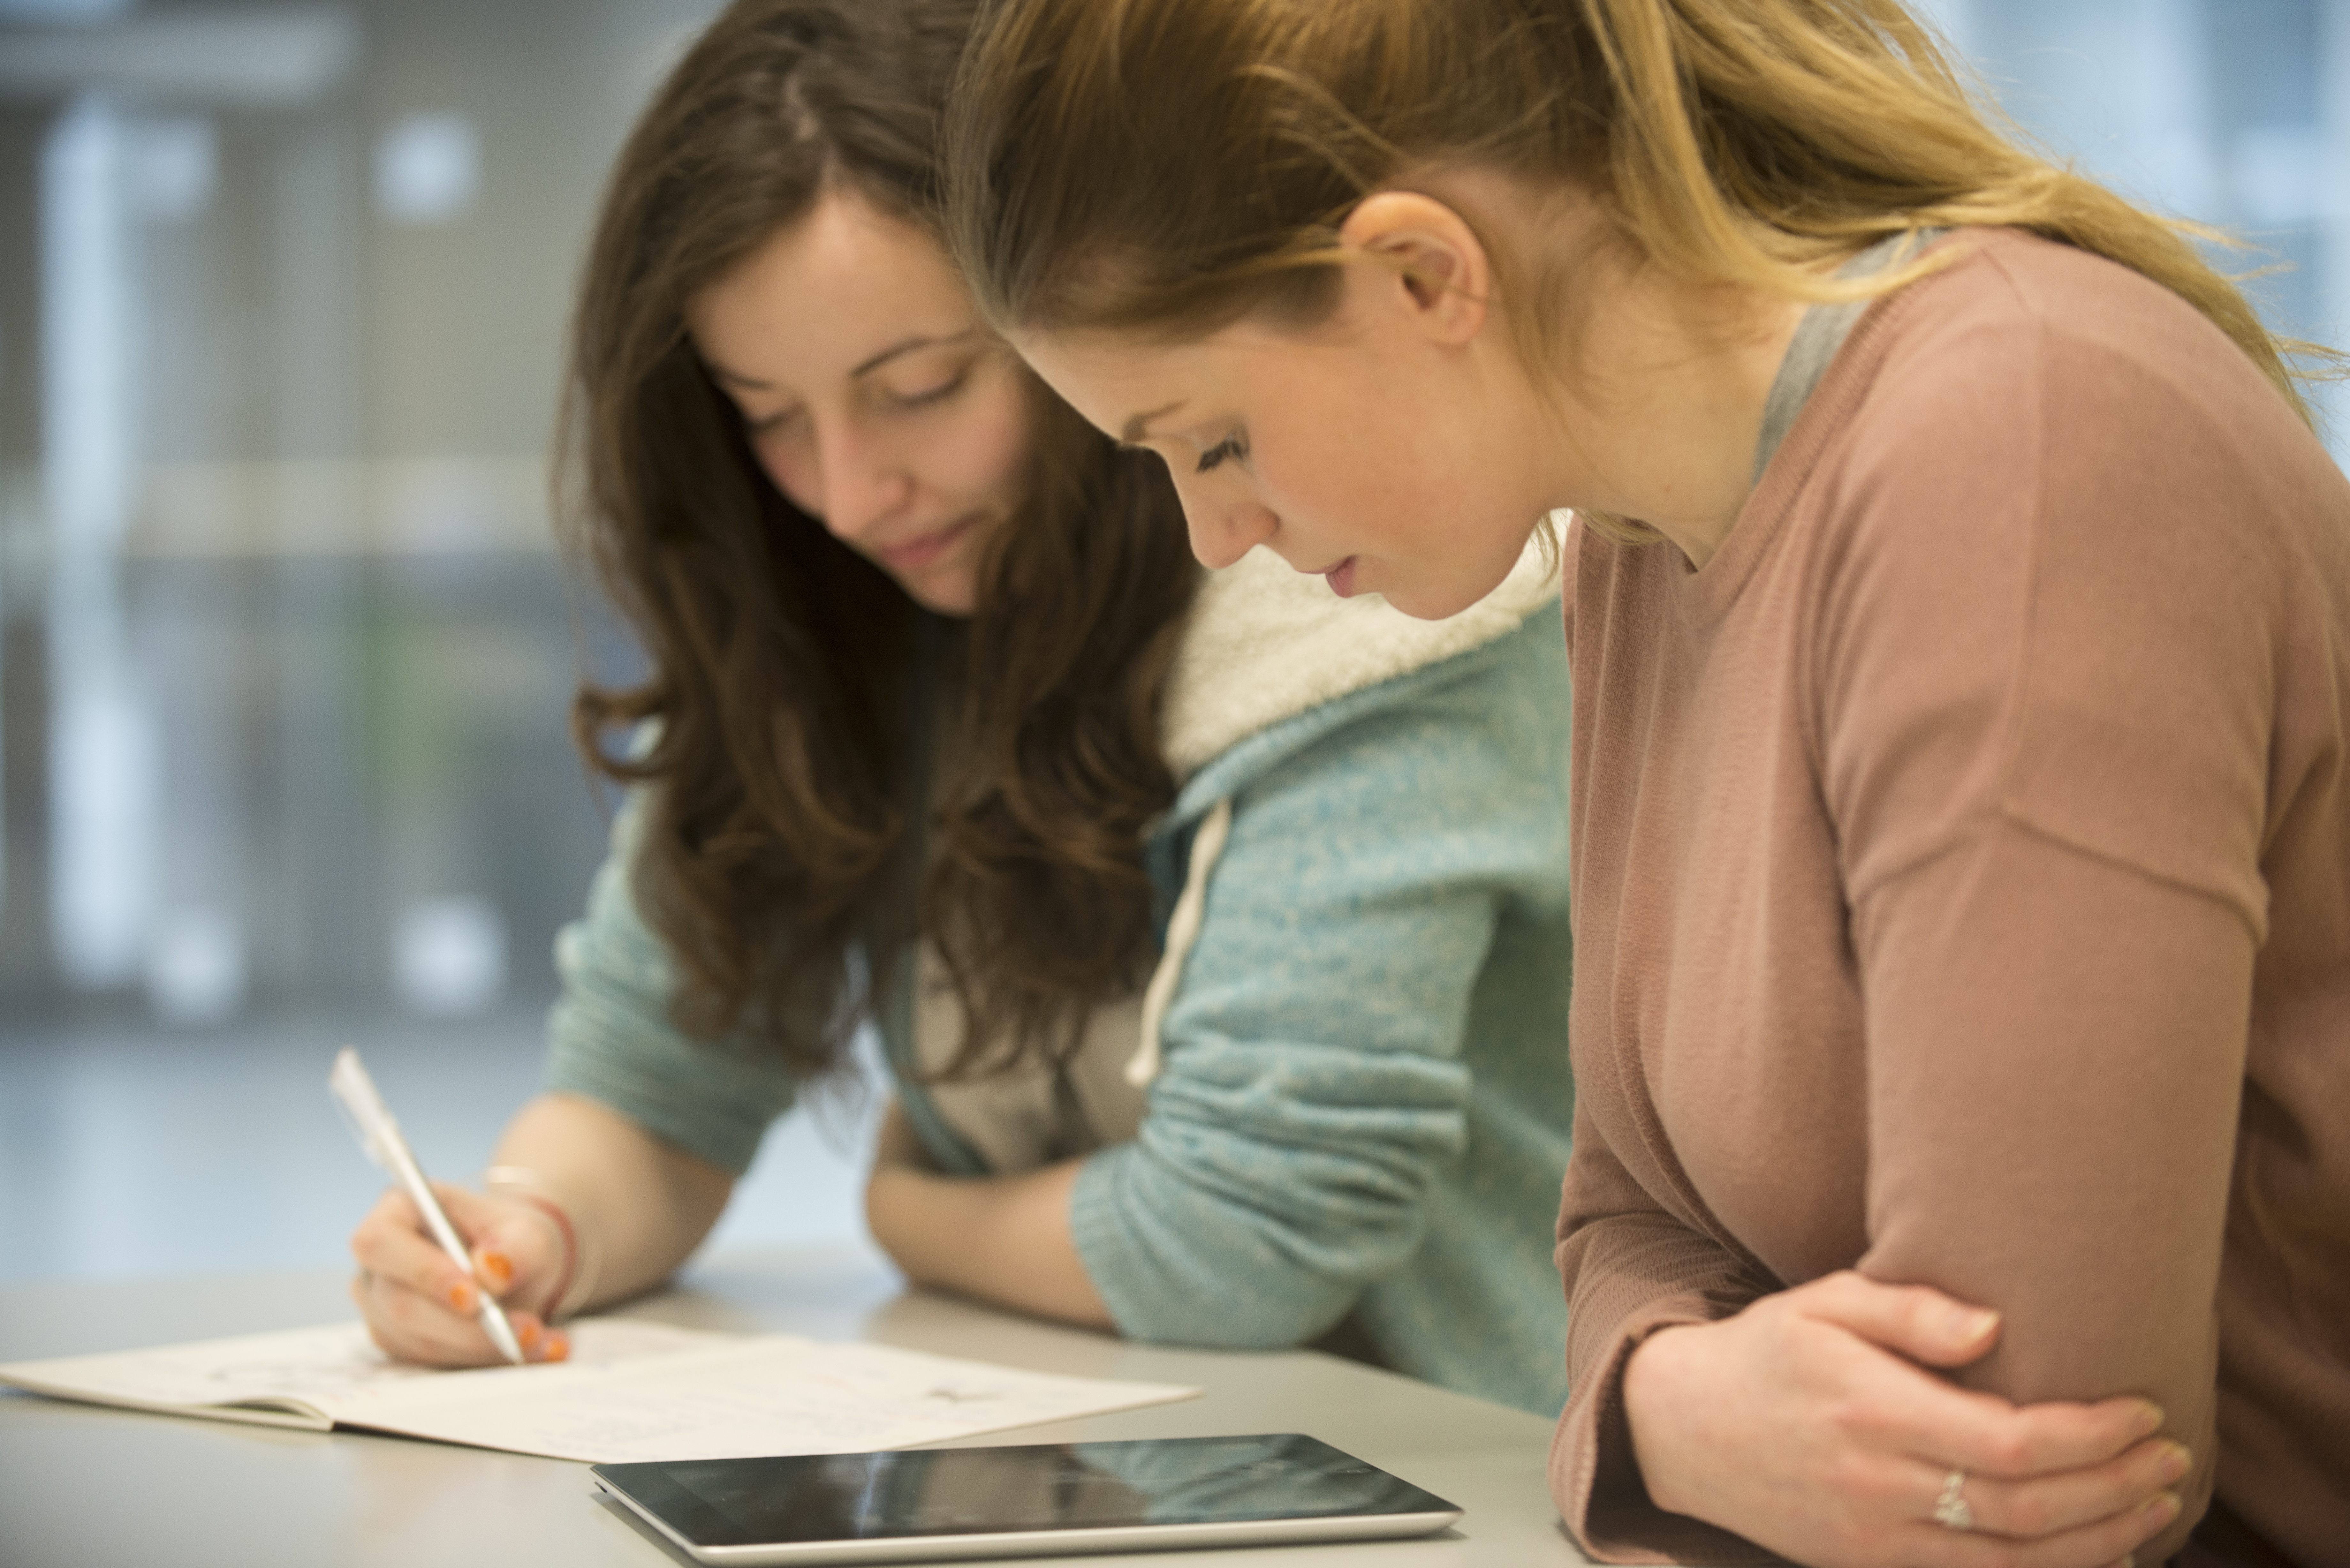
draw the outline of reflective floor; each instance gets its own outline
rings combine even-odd
[[[427,1171],[441,1179],[467,1179],[484,1165],[504,1118],[536,1085],[540,1020],[534,1012],[440,1025],[394,1020],[314,1028],[289,1022],[201,1034],[141,1026],[8,1027],[0,1032],[0,1282],[194,1273],[337,1264],[348,1231],[381,1186],[328,1102],[324,1078],[337,1045],[357,1044]],[[775,1130],[712,1240],[712,1245],[862,1239],[860,1191],[869,1117],[854,1105],[802,1107]]]

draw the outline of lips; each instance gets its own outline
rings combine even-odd
[[[872,546],[875,557],[887,567],[897,572],[915,572],[934,565],[951,552],[962,538],[981,522],[981,514],[972,513],[938,530],[898,543]]]

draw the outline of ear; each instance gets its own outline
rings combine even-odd
[[[1490,259],[1477,234],[1454,208],[1428,195],[1409,191],[1382,191],[1365,199],[1349,213],[1338,230],[1341,245],[1360,250],[1395,277],[1395,289],[1386,296],[1411,315],[1419,329],[1446,343],[1460,344],[1473,338],[1485,322],[1492,281]]]

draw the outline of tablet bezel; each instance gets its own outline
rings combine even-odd
[[[645,1481],[666,1479],[660,1465],[594,1466],[590,1471],[602,1493],[629,1510],[695,1561],[721,1568],[916,1562],[1411,1538],[1441,1532],[1463,1517],[1461,1508],[1364,1459],[1303,1434],[1242,1434],[1078,1443],[982,1446],[998,1458],[1008,1449],[1057,1450],[1240,1442],[1310,1443],[1330,1459],[1370,1470],[1407,1490],[1400,1507],[1375,1511],[1340,1511],[1232,1520],[1005,1528],[994,1530],[910,1530],[877,1536],[712,1544],[694,1538],[692,1509],[702,1509],[724,1526],[723,1533],[740,1533],[742,1527],[672,1482],[670,1499],[639,1497]]]

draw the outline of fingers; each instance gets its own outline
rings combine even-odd
[[[561,1267],[562,1242],[546,1214],[533,1206],[436,1184],[436,1192],[453,1226],[469,1244],[473,1278],[503,1303],[552,1306],[540,1297]]]
[[[2127,1397],[2089,1404],[2054,1402],[2017,1407],[1988,1396],[1970,1395],[1976,1419],[1954,1423],[1932,1437],[1921,1433],[1918,1453],[1985,1477],[2021,1480],[2112,1464],[2160,1429],[2165,1415],[2159,1407],[2142,1398]]]
[[[533,1208],[504,1203],[454,1188],[435,1189],[459,1234],[473,1241],[473,1273],[452,1259],[431,1238],[412,1200],[396,1189],[386,1193],[354,1231],[350,1246],[361,1271],[351,1292],[379,1347],[399,1359],[445,1366],[489,1365],[502,1360],[477,1320],[484,1291],[528,1302],[546,1292],[556,1248],[541,1231],[551,1228]],[[561,1360],[568,1354],[568,1340],[534,1312],[509,1312],[509,1320],[527,1359]]]
[[[1965,1366],[1989,1352],[1997,1338],[2000,1323],[1997,1312],[1960,1301],[1929,1286],[1889,1286],[1846,1270],[1800,1287],[1805,1312],[1925,1365],[1944,1367]]]
[[[1995,1535],[2023,1539],[2052,1537],[2138,1511],[2168,1498],[2175,1516],[2178,1499],[2173,1490],[2191,1469],[2191,1457],[2183,1446],[2165,1438],[2142,1442],[2112,1461],[2081,1469],[2012,1480],[1967,1472],[1961,1492],[1978,1530]],[[1938,1477],[1948,1473],[1926,1469]]]
[[[395,1189],[385,1193],[355,1231],[349,1245],[361,1271],[415,1293],[444,1303],[450,1312],[467,1315],[476,1310],[476,1286],[470,1273],[429,1237],[421,1214],[407,1195]]]
[[[1986,1522],[1982,1504],[1989,1497],[1970,1477],[1964,1491],[1977,1516],[1974,1528],[1964,1532],[1927,1521],[1908,1532],[1900,1560],[1919,1568],[2106,1568],[2130,1561],[2130,1553],[2169,1526],[2182,1506],[2177,1494],[2166,1491],[2131,1507],[2074,1527],[2021,1536],[2002,1535]]]
[[[1962,1389],[1936,1377],[1922,1375],[1910,1385],[1908,1398],[1870,1401],[1862,1417],[1922,1459],[1980,1475],[2020,1479],[2106,1464],[2160,1429],[2163,1410],[2146,1399],[2125,1396],[2094,1403],[2052,1402],[2019,1407],[1998,1397]],[[1807,1314],[1914,1361],[1944,1367],[1963,1365],[1984,1354],[1997,1338],[1998,1316],[1925,1286],[1887,1286],[1846,1271],[1786,1293]]]
[[[477,1317],[458,1314],[399,1283],[363,1273],[352,1282],[351,1293],[377,1345],[395,1359],[444,1367],[485,1366],[504,1364],[504,1356],[491,1344]],[[569,1340],[561,1330],[549,1330],[536,1314],[516,1312],[508,1319],[527,1361],[558,1362],[568,1358]]]

